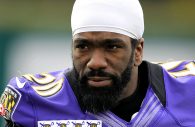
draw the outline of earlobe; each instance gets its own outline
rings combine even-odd
[[[144,39],[145,38],[142,38],[138,40],[135,50],[135,61],[134,65],[137,66],[138,66],[142,63],[143,53]]]

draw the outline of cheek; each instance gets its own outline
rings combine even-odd
[[[79,69],[83,67],[81,67],[82,65],[81,58],[77,56],[74,54],[72,55],[73,63],[74,67],[78,70],[76,71],[81,70]]]
[[[124,71],[127,67],[129,63],[131,56],[131,54],[127,52],[123,53],[121,53],[116,56],[112,57],[107,57],[109,58],[108,62],[109,60],[109,63],[113,70],[119,71],[117,72],[120,74],[124,72]]]
[[[86,57],[82,56],[81,56],[73,52],[72,54],[73,64],[73,65],[77,71],[80,75],[82,74],[84,70],[86,65],[87,57],[85,56]]]

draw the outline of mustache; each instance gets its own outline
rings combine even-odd
[[[108,72],[106,72],[102,70],[92,70],[85,72],[83,76],[83,77],[87,78],[88,77],[92,77],[96,76],[101,77],[110,77],[111,78],[116,77],[116,76]]]

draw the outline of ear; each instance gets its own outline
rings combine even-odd
[[[144,42],[144,38],[140,38],[142,39],[139,39],[137,44],[135,48],[135,55],[134,53],[135,57],[134,66],[138,66],[142,63],[143,55]]]

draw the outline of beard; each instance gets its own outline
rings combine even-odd
[[[121,75],[119,76],[106,72],[105,71],[101,69],[97,70],[90,70],[84,73],[83,76],[79,76],[79,74],[75,67],[75,65],[73,69],[75,78],[77,84],[74,84],[76,89],[77,93],[76,95],[79,103],[82,110],[85,111],[95,114],[106,111],[114,107],[117,103],[120,97],[123,90],[127,85],[130,80],[132,70],[133,56],[132,54],[131,56],[128,65]],[[94,77],[92,76],[104,77],[108,77],[112,80],[112,84],[111,86],[97,87],[90,86],[88,83],[88,77]]]

